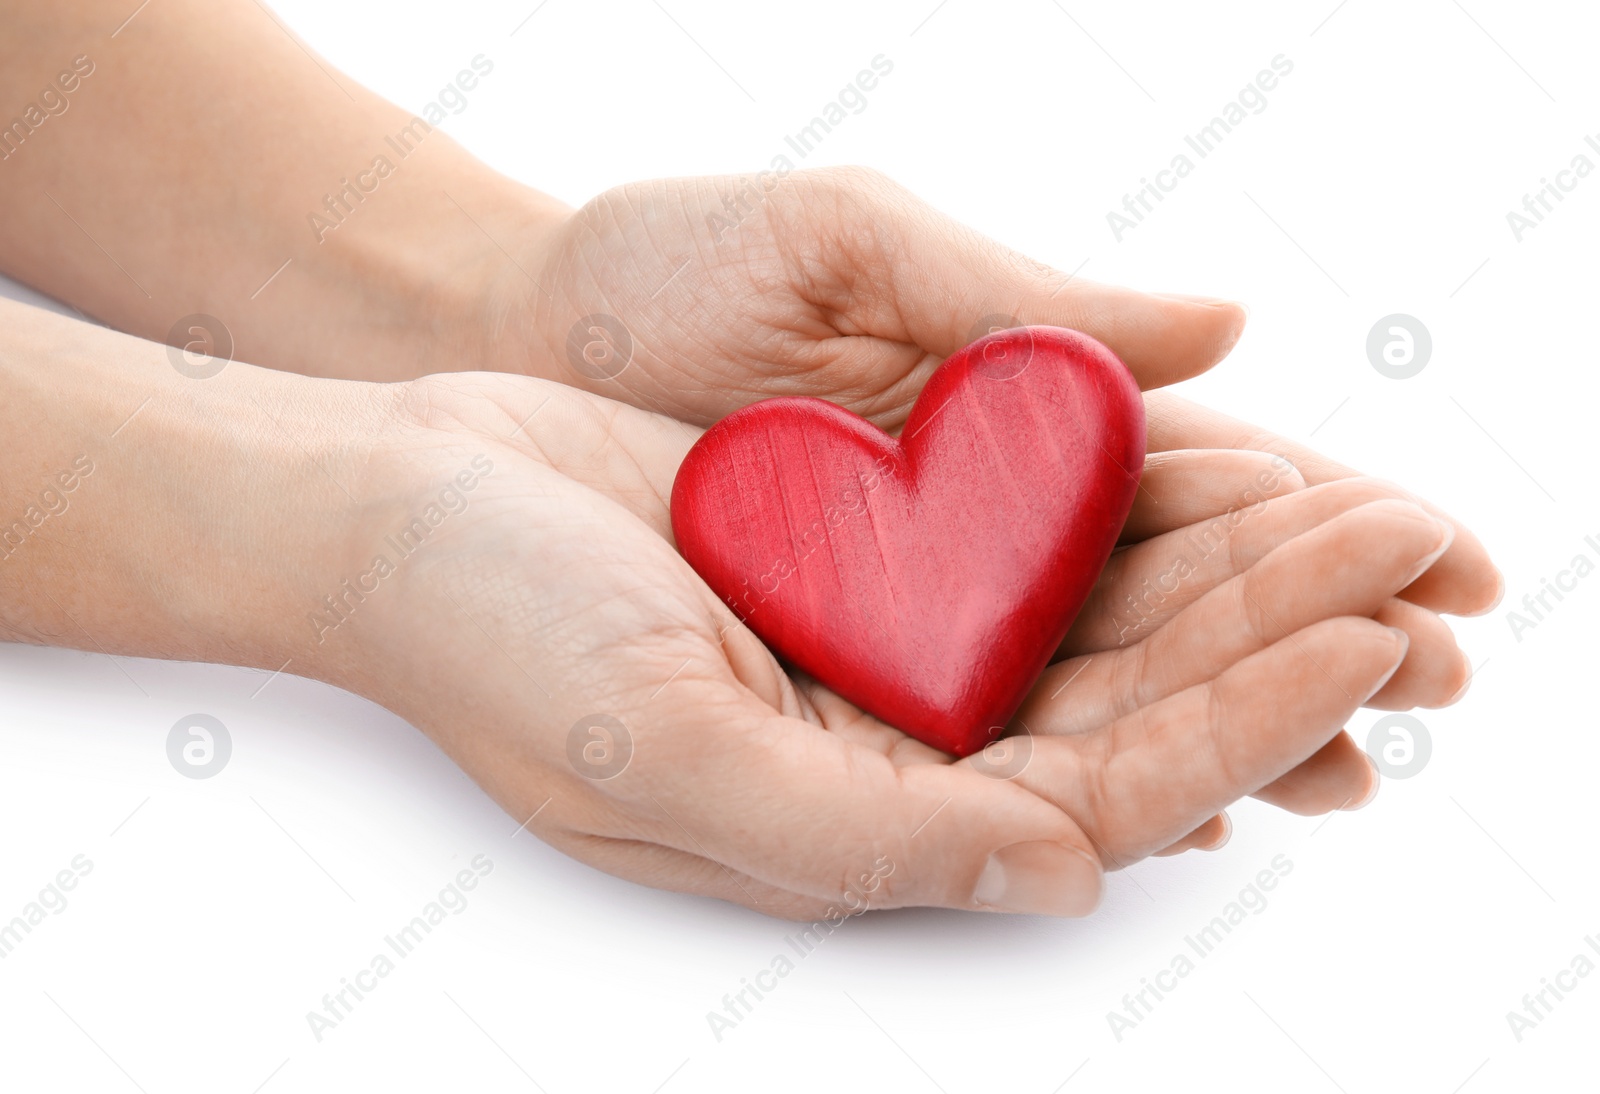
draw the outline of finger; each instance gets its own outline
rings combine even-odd
[[[1308,759],[1253,795],[1261,801],[1301,815],[1317,815],[1336,810],[1352,811],[1368,804],[1377,792],[1380,780],[1375,766],[1346,732],[1341,732]]]
[[[592,867],[622,879],[654,888],[717,898],[772,916],[797,921],[822,919],[841,904],[787,891],[734,871],[707,858],[650,842],[575,833],[541,833],[541,838],[556,849]],[[850,903],[852,911],[872,908],[871,894],[858,894]]]
[[[877,174],[854,169],[836,169],[811,175],[811,181],[856,231],[840,232],[834,279],[849,275],[852,309],[864,314],[870,333],[914,343],[928,352],[947,357],[974,339],[974,327],[987,317],[1000,317],[1000,325],[1050,324],[1083,331],[1111,348],[1145,389],[1167,385],[1203,372],[1225,357],[1243,331],[1247,315],[1240,305],[1228,301],[1173,295],[1160,296],[1097,283],[1042,265],[933,210],[899,186]]]
[[[1364,504],[1403,496],[1403,492],[1378,480],[1358,478],[1314,486],[1135,544],[1112,555],[1088,601],[1075,620],[1060,650],[1063,655],[1089,653],[1122,645],[1157,630],[1208,591],[1248,569],[1284,543]]]
[[[1175,843],[1155,853],[1155,857],[1166,857],[1180,854],[1185,851],[1195,849],[1209,851],[1219,850],[1228,843],[1232,833],[1232,823],[1227,813],[1223,812],[1207,821]]]
[[[1207,593],[1166,626],[1127,648],[1095,656],[1080,667],[1069,661],[1046,670],[1016,716],[1036,734],[1077,734],[1111,722],[1221,674],[1233,664],[1306,627],[1337,616],[1373,616],[1393,594],[1449,545],[1449,528],[1410,503],[1388,499],[1360,507],[1289,541],[1251,568]],[[1065,697],[1058,694],[1070,680],[1074,686]],[[1071,673],[1082,673],[1081,683],[1072,680]]]
[[[1222,450],[1183,450],[1154,453],[1147,457],[1135,501],[1120,538],[1121,543],[1134,543],[1179,530],[1305,487],[1305,481],[1289,463],[1267,453]]]
[[[1400,670],[1366,705],[1381,710],[1408,710],[1418,706],[1436,708],[1450,705],[1464,695],[1473,671],[1469,660],[1460,648],[1448,624],[1435,613],[1404,600],[1391,599],[1373,616],[1378,622],[1407,631],[1410,641],[1410,652]]]
[[[1167,393],[1159,393],[1146,398],[1149,450],[1156,451],[1172,448],[1206,448],[1253,449],[1280,454],[1297,467],[1311,485],[1353,477],[1356,472],[1308,448]],[[1470,531],[1426,500],[1405,495],[1435,515],[1454,524],[1458,533],[1450,551],[1403,594],[1404,598],[1436,611],[1462,615],[1481,615],[1495,609],[1504,593],[1504,581],[1481,542]]]
[[[880,753],[835,737],[818,726],[783,716],[715,682],[681,678],[673,683],[674,700],[633,711],[635,761],[615,782],[634,776],[649,792],[626,788],[641,819],[652,821],[652,840],[706,857],[763,883],[815,898],[838,902],[851,886],[873,888],[875,907],[926,905],[1065,915],[1086,915],[1098,902],[1102,884],[1098,857],[1070,817],[1015,785],[963,765],[917,764],[902,768]]]
[[[1406,637],[1369,619],[1344,617],[1316,623],[1239,662],[1214,680],[1192,687],[1081,738],[1035,737],[1032,761],[1015,780],[1073,815],[1110,864],[1126,863],[1171,845],[1237,799],[1269,785],[1300,764],[1331,740],[1358,706],[1385,682],[1405,655]]]

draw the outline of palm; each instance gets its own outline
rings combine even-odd
[[[866,715],[810,681],[791,678],[671,548],[667,498],[674,471],[697,432],[667,419],[520,378],[475,374],[427,381],[417,389],[425,427],[404,441],[405,460],[439,482],[475,453],[488,452],[496,467],[372,620],[373,634],[386,636],[401,706],[512,812],[558,846],[615,872],[801,915],[826,893],[831,859],[795,848],[790,830],[846,808],[878,810],[877,827],[837,841],[892,847],[909,862],[950,853],[931,837],[916,847],[905,833],[949,808],[947,841],[988,838],[1012,829],[1042,829],[1117,866],[1168,847],[1216,843],[1225,829],[1208,819],[1235,797],[1262,789],[1290,808],[1317,812],[1349,802],[1337,727],[1396,652],[1393,636],[1361,616],[1374,611],[1439,527],[1414,509],[1391,502],[1359,509],[1275,551],[1251,587],[1297,635],[1291,645],[1242,621],[1227,585],[1244,579],[1220,569],[1205,579],[1211,591],[1124,649],[1104,649],[1052,667],[1013,728],[1033,735],[959,763]],[[568,729],[598,713],[621,720],[635,757],[617,778],[596,783],[568,759]],[[1317,559],[1348,570],[1328,603],[1309,604],[1295,591],[1297,571]],[[1100,592],[1113,597],[1164,549],[1159,538],[1131,549]],[[969,903],[937,889],[895,894],[896,902]],[[796,853],[816,855],[814,884],[797,883],[791,870]],[[437,689],[408,686],[425,674],[458,682],[447,703]],[[759,826],[748,815],[753,795],[765,815]],[[1309,758],[1309,771],[1275,783]],[[1371,541],[1391,545],[1374,563]]]

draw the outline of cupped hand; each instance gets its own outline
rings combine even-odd
[[[520,266],[507,275],[517,337],[505,339],[497,367],[546,376],[702,426],[760,398],[808,394],[840,404],[893,432],[904,420],[929,375],[949,354],[998,325],[1045,323],[1084,331],[1113,349],[1147,392],[1202,373],[1224,358],[1243,331],[1247,313],[1233,302],[1109,287],[1035,262],[933,209],[879,173],[858,167],[763,176],[661,180],[628,184],[601,195],[544,233],[531,264],[535,288]],[[1286,456],[1312,486],[1351,477],[1357,473],[1270,433],[1159,391],[1147,396],[1151,453],[1196,449],[1254,449]],[[1400,599],[1438,613],[1480,614],[1496,604],[1504,584],[1478,539],[1458,524],[1452,549]],[[1391,606],[1388,613],[1416,637],[1437,627],[1403,607]],[[1445,513],[1390,485],[1390,495],[1417,502],[1444,520]],[[595,316],[616,320],[627,336],[608,330]]]
[[[1131,642],[1057,664],[1040,682],[1004,743],[959,763],[861,712],[812,681],[791,677],[684,563],[671,546],[667,503],[673,474],[698,431],[679,422],[542,381],[492,374],[461,374],[414,381],[399,395],[403,421],[366,461],[355,558],[430,514],[425,539],[324,643],[347,643],[334,680],[386,704],[425,730],[521,823],[557,847],[601,869],[651,885],[718,896],[779,916],[816,919],[869,907],[928,905],[1078,915],[1096,906],[1104,871],[1155,853],[1221,842],[1221,809],[1251,792],[1303,813],[1345,806],[1370,787],[1371,773],[1328,751],[1347,716],[1388,683],[1407,651],[1407,636],[1368,618],[1450,544],[1449,528],[1406,501],[1354,504],[1308,531],[1266,513],[1310,493],[1291,481],[1227,533],[1253,539],[1187,579],[1193,600]],[[1190,515],[1217,518],[1270,460],[1257,454],[1209,455],[1215,508],[1189,494]],[[1128,550],[1127,575],[1154,564],[1171,529],[1147,512],[1148,538]],[[1111,576],[1105,595],[1134,591]]]
[[[660,180],[629,184],[601,194],[542,236],[532,271],[510,270],[505,291],[529,305],[521,341],[508,342],[503,368],[547,376],[704,426],[761,397],[808,394],[835,402],[891,431],[899,427],[929,375],[946,356],[998,325],[1045,322],[1081,330],[1113,348],[1147,390],[1202,372],[1224,356],[1244,328],[1245,310],[1227,301],[1152,295],[1094,283],[1041,265],[940,214],[882,175],[862,168],[832,168],[765,177],[759,186],[739,176]],[[589,321],[597,316],[618,320],[628,337]]]

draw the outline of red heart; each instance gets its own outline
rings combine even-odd
[[[691,448],[674,483],[670,509],[678,547],[691,566],[777,654],[891,726],[961,757],[979,751],[1002,731],[1058,646],[1115,545],[1134,498],[1145,453],[1144,405],[1131,374],[1107,348],[1082,333],[1051,327],[1024,327],[989,335],[956,352],[932,375],[897,440],[839,406],[814,398],[777,398],[751,405],[718,422]]]

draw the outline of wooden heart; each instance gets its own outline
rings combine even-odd
[[[981,338],[949,358],[930,378],[897,439],[844,409],[816,398],[777,398],[751,405],[718,422],[691,448],[674,483],[670,508],[678,548],[701,577],[777,655],[875,716],[930,745],[962,757],[977,751],[1001,733],[1059,645],[1109,557],[1132,505],[1145,455],[1144,405],[1134,379],[1110,350],[1081,332],[1038,326],[1010,329]]]

